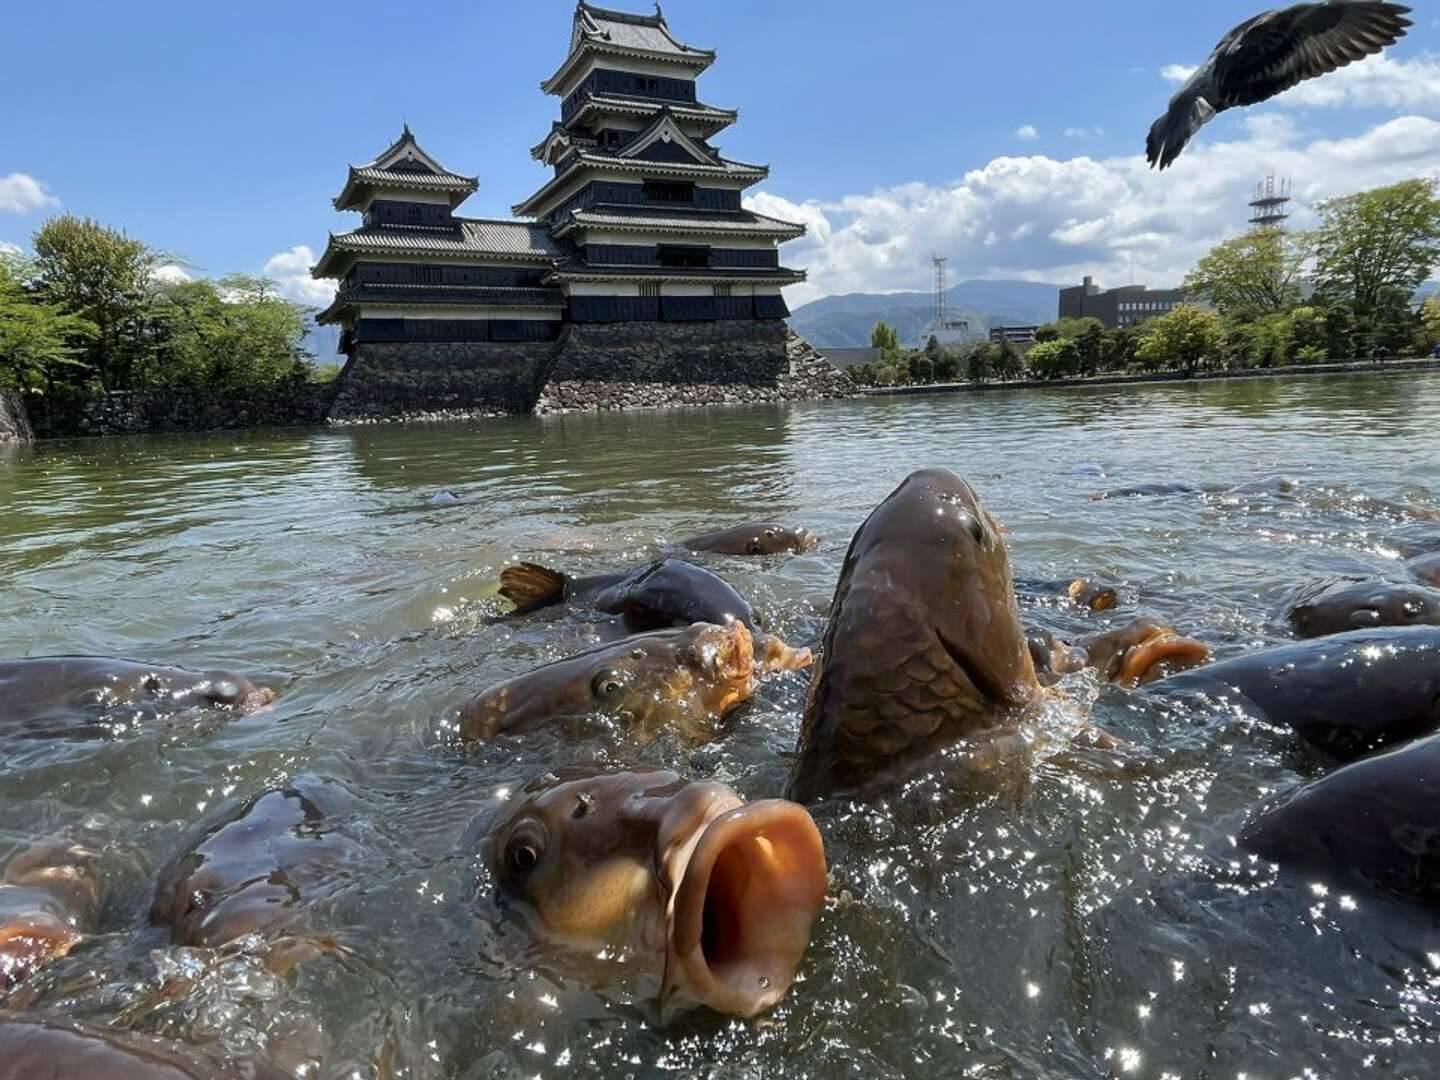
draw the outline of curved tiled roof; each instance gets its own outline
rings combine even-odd
[[[687,212],[667,213],[648,208],[629,209],[617,206],[573,211],[568,222],[557,230],[557,235],[562,236],[576,228],[590,228],[657,232],[700,233],[794,238],[805,234],[805,226],[746,211],[738,215],[710,215]]]
[[[678,41],[670,32],[662,14],[645,15],[615,11],[582,3],[577,6],[575,17],[575,32],[582,41],[603,43],[619,48],[655,53],[664,53],[697,58],[713,58],[713,51],[697,49]]]
[[[673,36],[658,8],[654,14],[642,15],[599,8],[580,2],[575,12],[569,51],[556,72],[540,86],[547,92],[556,92],[577,68],[581,57],[589,50],[640,58],[675,62],[696,71],[703,71],[715,59],[715,52],[685,45]]]
[[[331,265],[344,253],[427,256],[469,256],[491,257],[506,261],[543,262],[563,255],[566,251],[553,240],[542,225],[521,221],[455,218],[458,228],[390,225],[368,226],[343,234],[332,234],[325,252],[312,270],[312,276],[319,278],[335,276]]]

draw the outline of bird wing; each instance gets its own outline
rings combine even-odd
[[[1236,28],[1218,47],[1214,56],[1217,110],[1260,103],[1308,79],[1314,78],[1381,51],[1402,37],[1411,25],[1408,6],[1368,0],[1329,0],[1323,3],[1304,3],[1262,15]]]

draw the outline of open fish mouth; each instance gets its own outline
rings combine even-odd
[[[663,998],[678,988],[711,1009],[748,1018],[771,1008],[787,994],[809,942],[811,927],[823,904],[828,878],[822,838],[810,815],[797,804],[782,800],[767,800],[726,810],[704,826],[688,855],[677,855],[684,863],[673,898]]]
[[[1117,684],[1132,689],[1178,672],[1201,665],[1210,659],[1211,650],[1200,641],[1185,636],[1168,627],[1158,625],[1139,643],[1124,652],[1113,678]]]

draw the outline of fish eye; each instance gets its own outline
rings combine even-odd
[[[979,545],[984,546],[988,538],[985,526],[978,516],[972,513],[965,513],[968,531],[972,539]]]
[[[522,826],[513,833],[507,842],[504,854],[505,865],[513,873],[521,875],[526,874],[535,868],[542,859],[545,849],[545,841],[543,829],[533,822]]]
[[[576,804],[571,814],[572,818],[579,819],[586,817],[594,808],[595,802],[593,795],[587,792],[584,792],[578,795]]]
[[[511,870],[517,873],[526,873],[539,863],[540,855],[538,849],[529,842],[518,841],[510,843],[506,853],[506,861]]]
[[[592,681],[592,690],[596,698],[602,701],[606,701],[612,699],[625,689],[626,679],[622,673],[613,669],[604,669],[595,676]]]
[[[765,530],[765,535],[767,539],[774,539],[776,535],[776,530],[775,531],[773,528]]]

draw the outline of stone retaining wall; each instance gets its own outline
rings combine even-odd
[[[553,365],[533,407],[540,414],[636,408],[752,403],[846,396],[849,382],[777,319],[752,322],[573,324],[564,330]]]
[[[495,415],[530,411],[556,347],[550,343],[370,343],[358,345],[337,380],[336,396],[329,415],[334,422],[362,422],[368,420]]]
[[[334,383],[234,396],[173,391],[107,394],[96,398],[35,398],[28,413],[41,437],[199,431],[248,427],[370,423],[391,420],[446,420],[521,413],[555,413],[617,409],[812,400],[851,396],[854,384],[778,319],[755,322],[571,324],[556,343],[374,343],[359,345]],[[0,400],[0,441],[5,441],[6,412]]]
[[[65,401],[33,398],[30,412],[37,434],[43,437],[195,432],[271,426],[299,426],[324,424],[334,390],[331,385],[303,385],[232,395],[185,391],[114,392],[94,398]]]
[[[17,392],[6,390],[0,390],[0,444],[30,443],[34,436],[24,402]]]

